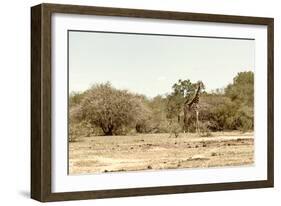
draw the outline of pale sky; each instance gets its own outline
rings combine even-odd
[[[127,34],[107,33],[85,32],[69,31],[69,92],[76,91],[85,91],[92,85],[96,83],[104,83],[108,81],[115,87],[119,89],[127,89],[133,92],[152,97],[165,94],[171,92],[172,85],[180,79],[189,79],[193,82],[200,80],[204,82],[207,91],[224,87],[231,82],[234,77],[238,72],[245,71],[254,70],[254,40],[245,40],[213,38],[183,37],[167,36]]]

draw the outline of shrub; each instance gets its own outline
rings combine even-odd
[[[180,133],[182,130],[182,129],[178,122],[176,121],[171,121],[169,125],[169,131],[170,129],[169,133],[170,131],[170,136],[173,135],[176,137],[178,137]]]
[[[136,124],[147,112],[143,106],[139,98],[125,90],[120,90],[113,88],[109,83],[103,84],[95,85],[89,90],[87,92],[83,99],[79,108],[79,115],[82,120],[89,122],[92,126],[96,127],[100,127],[105,135],[112,135],[125,134],[131,129],[129,128],[135,127]]]

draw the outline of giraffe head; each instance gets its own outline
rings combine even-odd
[[[206,89],[205,88],[205,87],[202,81],[200,79],[197,83],[197,87],[199,91]]]

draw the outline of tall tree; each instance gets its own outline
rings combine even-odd
[[[191,100],[191,99],[193,96],[197,87],[197,83],[192,83],[189,79],[185,80],[183,80],[179,79],[177,83],[175,83],[172,87],[173,90],[171,94],[167,96],[168,101],[167,106],[167,117],[170,119],[177,118],[179,122],[180,120],[180,116],[183,109],[183,106],[185,102]],[[205,87],[203,83],[202,84],[202,89],[206,88]]]
[[[244,105],[251,106],[253,106],[254,100],[254,74],[252,71],[248,71],[246,72],[239,72],[235,77],[232,84],[229,84],[225,90],[225,92],[226,96],[230,97],[232,101],[238,102]]]

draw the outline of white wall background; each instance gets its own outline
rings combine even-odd
[[[1,72],[0,77],[0,136],[1,140],[0,153],[0,205],[40,205],[36,201],[29,199],[30,171],[30,52],[30,7],[42,2],[36,0],[22,1],[11,0],[1,2],[0,19],[1,26],[0,39],[0,68]],[[168,10],[192,12],[213,13],[237,15],[266,16],[275,18],[275,122],[275,188],[263,189],[228,191],[186,194],[154,196],[109,199],[103,200],[72,201],[68,202],[47,203],[47,205],[124,205],[215,205],[219,206],[246,205],[280,205],[281,195],[281,126],[280,111],[281,99],[281,78],[280,69],[281,50],[280,46],[281,28],[281,15],[279,1],[271,0],[197,0],[111,0],[104,1],[98,0],[58,0],[56,1],[44,1],[47,3],[61,3],[132,8],[149,9]]]

